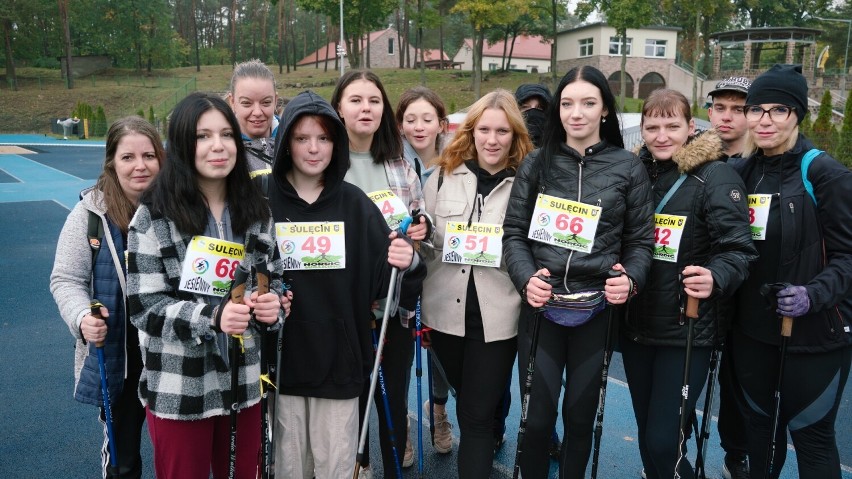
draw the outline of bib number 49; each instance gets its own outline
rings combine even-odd
[[[326,236],[322,236],[316,237],[316,238],[312,236],[307,238],[301,249],[311,254],[318,252],[321,254],[325,254],[329,252],[331,247],[331,242],[330,238]]]

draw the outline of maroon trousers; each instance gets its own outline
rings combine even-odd
[[[208,479],[212,470],[213,479],[223,479],[228,477],[228,464],[230,452],[230,417],[226,415],[197,420],[174,420],[158,418],[146,407],[147,424],[153,446],[155,471],[157,479]],[[257,473],[260,444],[261,407],[257,404],[238,412],[236,451],[236,479],[254,479]]]

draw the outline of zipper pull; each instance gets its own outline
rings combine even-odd
[[[790,213],[795,215],[794,206],[793,202],[790,202],[789,205]]]

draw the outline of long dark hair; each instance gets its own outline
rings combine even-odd
[[[223,114],[233,131],[236,148],[236,165],[226,178],[226,194],[232,227],[235,233],[245,232],[255,222],[268,220],[270,215],[266,202],[258,188],[250,179],[243,143],[240,139],[239,124],[233,112],[225,101],[217,96],[204,93],[192,93],[178,103],[172,113],[168,131],[167,152],[167,161],[149,189],[144,194],[141,201],[150,207],[153,216],[163,216],[174,222],[180,232],[189,235],[198,235],[203,233],[207,224],[207,203],[199,188],[197,171],[195,166],[197,125],[200,117],[208,111],[215,110]]]
[[[394,117],[393,109],[386,92],[378,76],[370,70],[350,70],[340,77],[337,83],[330,102],[333,108],[338,112],[342,99],[342,95],[348,85],[357,80],[365,80],[372,83],[380,90],[383,106],[383,111],[379,126],[373,137],[370,148],[370,152],[375,163],[379,164],[402,157],[402,137]]]
[[[567,142],[567,134],[560,119],[561,95],[566,86],[576,81],[586,81],[599,89],[607,114],[604,118],[607,121],[600,124],[600,138],[623,149],[624,145],[619,123],[616,105],[614,96],[605,77],[601,71],[591,66],[581,66],[570,69],[563,77],[555,91],[554,99],[548,107],[547,114],[548,120],[544,127],[542,148],[543,160],[547,163],[551,157],[559,152],[561,145]]]
[[[136,116],[131,116],[114,121],[107,132],[106,145],[106,152],[103,170],[97,181],[96,190],[101,193],[108,217],[126,234],[130,222],[138,206],[129,200],[122,189],[117,176],[116,167],[116,153],[119,144],[124,137],[133,134],[138,134],[146,137],[150,140],[161,169],[166,156],[160,136],[154,127],[143,118]]]

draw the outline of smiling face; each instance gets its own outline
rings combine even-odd
[[[673,156],[687,141],[694,132],[694,120],[687,121],[683,114],[677,112],[677,116],[643,116],[641,129],[642,137],[649,151],[655,160],[670,160]]]
[[[507,163],[507,158],[513,141],[513,131],[505,112],[498,108],[486,108],[474,127],[473,134],[479,167],[492,174],[496,173],[504,169]]]
[[[217,183],[224,180],[233,169],[236,163],[236,155],[237,151],[235,133],[224,115],[219,110],[211,109],[200,115],[196,128],[196,144],[195,167],[199,177],[199,183]]]
[[[425,152],[434,154],[438,136],[442,129],[442,125],[436,109],[431,103],[422,98],[409,104],[404,113],[402,125],[402,132],[404,137],[420,156],[423,157]]]
[[[292,128],[289,144],[293,163],[293,175],[299,179],[321,180],[325,170],[331,162],[334,144],[331,136],[325,129],[316,116],[308,115],[300,118]]]
[[[147,136],[137,133],[127,133],[118,143],[114,158],[114,165],[119,184],[123,192],[132,203],[136,204],[140,195],[150,184],[160,170],[160,166],[154,146]]]
[[[560,95],[559,102],[559,113],[561,122],[566,133],[566,143],[571,147],[579,152],[601,141],[600,132],[601,121],[608,113],[601,96],[600,90],[592,84],[583,80],[577,80],[565,86]]]
[[[798,119],[795,113],[791,110],[789,115],[784,119],[772,119],[770,113],[764,113],[759,120],[747,120],[748,127],[751,131],[752,137],[756,145],[761,148],[766,156],[774,156],[782,154],[790,148],[791,138],[797,130]],[[783,107],[787,105],[774,104],[760,104],[758,106],[767,111],[775,107]]]
[[[269,137],[271,133],[275,107],[277,98],[272,80],[250,77],[238,79],[234,86],[234,92],[227,98],[238,120],[242,133],[253,139]]]
[[[366,140],[371,139],[380,126],[384,107],[381,92],[375,84],[365,79],[359,79],[351,82],[342,93],[340,102],[338,106],[338,113],[343,121],[350,136]]]

